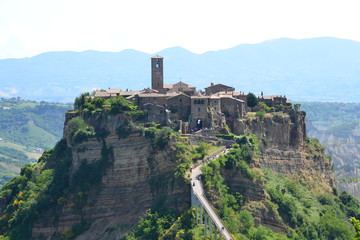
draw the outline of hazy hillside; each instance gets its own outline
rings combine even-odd
[[[357,93],[360,89],[360,42],[333,38],[328,37],[302,40],[286,39],[279,39],[256,44],[243,44],[229,49],[198,54],[193,53],[179,47],[171,48],[152,54],[143,53],[135,50],[126,50],[119,52],[99,52],[95,51],[75,52],[49,52],[30,58],[0,60],[0,96],[21,96],[28,99],[70,102],[83,91],[90,91],[94,88],[119,88],[132,90],[145,88],[150,86],[150,57],[157,54],[165,57],[165,81],[170,84],[181,80],[201,88],[208,86],[212,82],[220,82],[234,86],[240,91],[270,94],[279,94],[286,95],[292,100],[315,101],[333,101],[360,102],[360,98]]]
[[[62,104],[39,103],[27,101],[23,101],[20,99],[7,99],[1,98],[0,101],[0,186],[19,173],[21,167],[30,162],[36,162],[41,155],[43,150],[48,149],[53,147],[57,141],[61,139],[64,120],[65,115],[65,111],[71,108],[71,106]]]
[[[306,102],[308,103],[303,103],[301,108],[307,112],[307,131],[309,136],[318,138],[325,147],[327,154],[331,155],[334,166],[335,174],[338,180],[337,184],[340,188],[349,192],[359,199],[360,199],[360,118],[360,104],[329,103],[314,103]]]

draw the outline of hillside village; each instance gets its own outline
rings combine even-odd
[[[331,159],[324,154],[324,149],[317,140],[306,137],[305,113],[299,110],[296,103],[293,108],[284,96],[256,96],[250,93],[236,92],[233,87],[222,84],[211,84],[202,91],[183,82],[164,84],[163,67],[163,57],[157,56],[151,58],[151,88],[138,91],[122,91],[118,89],[99,90],[91,94],[85,93],[74,100],[75,110],[67,111],[63,132],[63,139],[58,142],[53,150],[46,150],[36,165],[26,165],[21,171],[21,176],[15,178],[0,191],[0,239],[66,239],[102,239],[106,240],[123,239],[214,239],[221,235],[229,239],[253,239],[254,233],[273,239],[330,239],[332,235],[339,239],[351,239],[355,234],[347,222],[350,217],[360,218],[359,205],[346,193],[339,194],[334,188]],[[147,221],[149,216],[155,220]],[[145,227],[143,219],[148,222]]]
[[[121,95],[126,99],[131,101],[136,105],[138,105],[140,110],[145,110],[147,114],[147,122],[155,122],[164,125],[168,125],[174,122],[178,122],[182,132],[186,133],[197,129],[222,127],[226,124],[231,125],[231,120],[245,117],[247,113],[253,109],[248,107],[247,101],[248,95],[243,92],[238,92],[232,87],[221,83],[217,84],[211,83],[211,85],[205,88],[205,91],[199,91],[194,87],[180,81],[174,84],[168,84],[164,83],[164,58],[157,55],[151,58],[151,88],[138,91],[123,91],[119,89],[112,89],[95,91],[92,97],[107,99]],[[258,97],[258,101],[264,103],[269,107],[281,110],[290,105],[285,96],[277,95],[271,95],[267,96],[262,94]]]

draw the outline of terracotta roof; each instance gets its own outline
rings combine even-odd
[[[164,58],[162,56],[156,55],[156,56],[151,57],[153,58]]]
[[[233,87],[222,84],[216,84],[212,85],[204,88],[206,89],[218,86],[223,86],[224,87],[236,89],[234,88]]]
[[[169,97],[168,99],[179,96],[183,96],[189,98],[191,97],[189,96],[181,93],[177,93],[177,94]]]
[[[229,96],[233,96],[233,91],[222,91],[220,92],[214,93],[210,96],[215,96],[213,95],[217,96],[221,96],[220,95],[222,96],[225,95]]]
[[[150,97],[165,98],[179,95],[179,93],[168,93],[164,94],[154,93],[140,93],[142,94],[138,94],[139,98],[148,97]]]
[[[99,92],[95,92],[94,97],[101,97],[99,98],[104,97],[110,97],[110,94],[106,92],[102,92],[98,91]]]
[[[225,99],[226,98],[231,99],[238,102],[244,103],[244,101],[233,97],[231,96],[220,96],[220,99]]]
[[[140,93],[143,91],[122,91],[121,90],[120,95],[125,96],[135,95]]]
[[[190,85],[181,81],[177,82],[179,83],[172,84],[174,85],[187,86],[189,88],[196,88],[194,86],[190,86]]]
[[[109,89],[108,88],[107,93],[113,94],[113,93],[117,94],[115,93],[120,93],[121,90],[119,89]]]
[[[284,97],[280,95],[267,95],[265,96],[259,96],[259,98],[268,99],[272,99],[276,97]]]
[[[149,88],[146,88],[140,92],[147,93],[158,93],[158,91],[154,89]]]

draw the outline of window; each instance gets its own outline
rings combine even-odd
[[[156,68],[158,68],[160,67],[160,63],[159,60],[156,60],[156,66],[155,64]]]
[[[181,102],[182,102],[182,99],[178,100]]]
[[[198,108],[198,112],[202,111],[201,110],[199,106]]]

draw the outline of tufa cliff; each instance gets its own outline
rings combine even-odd
[[[6,194],[1,196],[2,233],[7,233],[15,239],[121,239],[136,226],[140,218],[150,209],[166,209],[180,214],[190,207],[190,186],[183,177],[175,177],[175,172],[179,164],[179,157],[176,146],[180,138],[167,133],[165,142],[155,144],[154,139],[163,133],[146,131],[125,114],[108,114],[104,112],[97,112],[90,114],[68,112],[64,128],[64,139],[51,151],[46,152],[35,168],[22,169],[21,186],[13,187],[5,186]],[[286,114],[274,113],[265,115],[263,119],[253,116],[235,120],[230,127],[236,135],[256,135],[258,140],[258,154],[252,160],[250,165],[252,169],[266,168],[287,175],[294,180],[312,182],[325,191],[330,192],[333,185],[330,162],[319,149],[308,148],[305,130],[305,115],[299,111]],[[251,179],[236,169],[221,168],[221,172],[232,193],[239,192],[243,197],[243,208],[251,211],[257,223],[270,228],[274,231],[285,234],[289,230],[286,221],[268,207],[270,198],[265,189],[264,182]],[[31,181],[38,185],[39,179],[45,178],[44,173],[49,173],[48,181],[44,184],[30,204],[30,210],[25,211],[27,218],[15,213],[22,209],[22,203],[32,198],[24,193]],[[25,223],[28,229],[22,229],[20,223]]]

